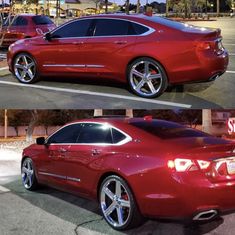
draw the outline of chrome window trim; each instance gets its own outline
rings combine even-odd
[[[39,171],[38,174],[42,175],[51,176],[57,178],[68,180],[79,182],[81,182],[81,179],[73,177],[65,176],[51,173]]]
[[[55,143],[49,144],[53,146],[62,145],[82,145],[99,146],[120,146],[125,144],[131,141],[132,141],[132,137],[118,128],[117,128],[113,126],[108,123],[104,122],[105,123],[92,121],[91,122],[87,121],[83,122],[79,122],[68,124],[60,128],[52,134],[46,138],[45,143],[46,144],[49,138],[50,138],[59,131],[66,127],[71,125],[82,124],[95,124],[108,125],[109,128],[111,128],[115,129],[121,133],[127,137],[123,140],[117,143]]]
[[[127,21],[133,23],[138,24],[147,28],[148,28],[148,31],[142,34],[132,35],[119,35],[101,36],[92,36],[74,37],[69,37],[53,38],[50,40],[71,39],[77,39],[81,38],[87,39],[105,37],[105,38],[108,37],[108,38],[113,37],[127,37],[146,36],[151,34],[156,31],[156,30],[151,27],[141,23],[137,22],[133,20],[120,18],[106,17],[91,17],[87,18],[77,19],[73,21],[70,21],[56,28],[49,32],[52,34],[63,27],[64,27],[69,24],[73,22],[77,22],[78,21],[92,19],[90,20],[103,19],[120,20]],[[45,40],[45,35],[44,38]]]

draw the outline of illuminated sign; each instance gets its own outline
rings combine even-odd
[[[235,133],[235,118],[229,118],[228,123],[228,132],[230,135]]]

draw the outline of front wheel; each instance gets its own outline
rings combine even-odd
[[[128,67],[127,72],[127,77],[129,85],[132,91],[139,96],[146,98],[151,98],[159,96],[165,91],[168,85],[168,81],[166,73],[163,67],[156,61],[150,58],[146,57],[142,57],[142,58],[137,59],[131,63]]]
[[[34,83],[39,79],[37,70],[37,66],[35,61],[33,57],[31,55],[24,53],[19,53],[15,58],[13,62],[13,69],[15,77],[22,83],[28,84],[33,83]]]
[[[132,228],[140,225],[143,221],[142,217],[136,205],[135,200],[131,191],[129,187],[125,181],[120,177],[115,175],[111,175],[104,179],[101,185],[100,190],[99,196],[100,201],[100,205],[103,216],[107,223],[113,228],[117,230],[123,230]]]
[[[38,186],[38,184],[36,176],[34,167],[33,162],[30,158],[25,158],[22,164],[21,171],[22,181],[24,188],[31,191],[36,189]]]

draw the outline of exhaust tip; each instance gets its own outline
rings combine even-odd
[[[205,211],[198,213],[195,217],[194,215],[193,220],[198,221],[202,221],[209,220],[213,218],[217,215],[218,215],[218,212],[215,210],[207,210],[209,211]]]

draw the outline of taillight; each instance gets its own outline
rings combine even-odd
[[[191,171],[204,170],[208,169],[210,165],[210,163],[209,161],[201,160],[195,160],[179,158],[174,159],[176,160],[168,160],[167,165],[169,169],[172,169],[176,171],[177,172],[184,172]]]
[[[219,55],[223,54],[225,49],[223,46],[222,41],[222,39],[220,39],[216,41],[216,54]]]

